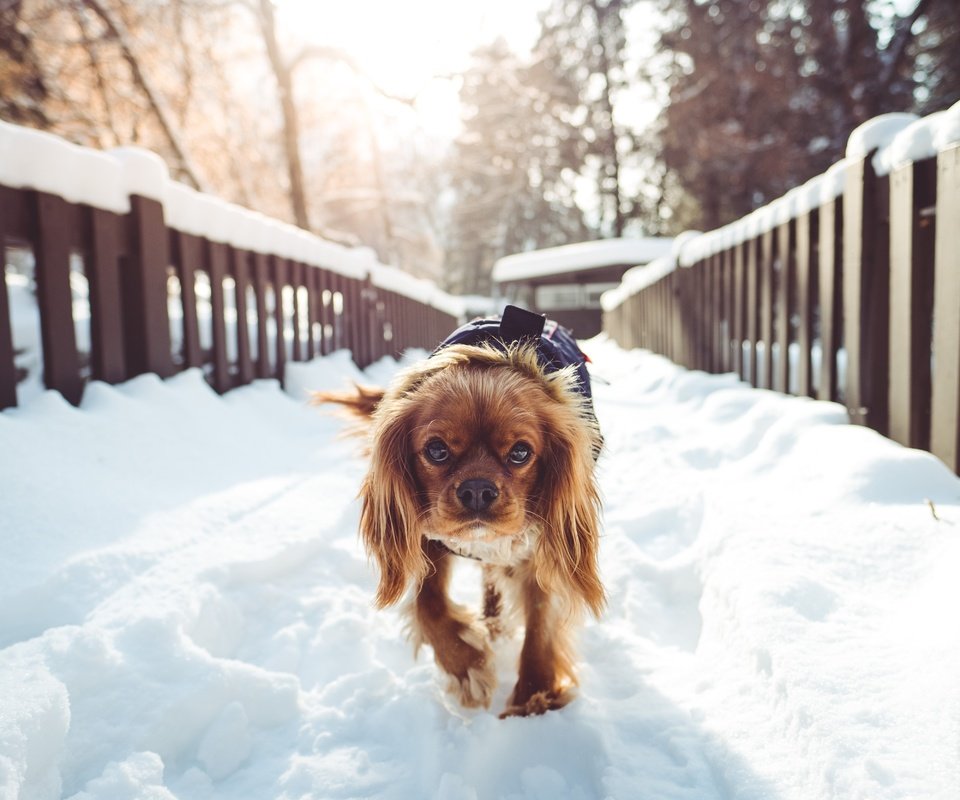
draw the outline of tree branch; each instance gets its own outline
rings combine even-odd
[[[161,99],[142,70],[133,50],[132,44],[121,24],[99,0],[82,0],[84,6],[93,12],[103,23],[107,30],[109,36],[117,42],[124,58],[130,68],[133,79],[147,100],[151,109],[157,118],[187,180],[194,188],[202,191],[204,187],[178,134],[164,107]]]
[[[931,0],[918,0],[916,7],[910,15],[898,18],[893,35],[884,53],[884,67],[879,76],[879,83],[885,90],[895,78],[901,67],[909,44],[913,38],[912,28],[918,19],[926,13]]]

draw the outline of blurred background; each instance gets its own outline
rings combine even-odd
[[[105,149],[130,143],[159,152],[177,180],[346,244],[363,244],[375,249],[381,261],[433,280],[453,294],[489,294],[492,264],[507,254],[600,238],[673,235],[689,228],[708,230],[737,218],[823,171],[842,156],[849,132],[861,122],[887,111],[930,113],[960,101],[960,2],[954,0],[359,0],[351,3],[304,0],[0,0],[0,119],[56,133],[76,143]]]

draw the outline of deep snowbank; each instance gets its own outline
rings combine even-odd
[[[850,427],[840,407],[751,389],[729,377],[688,373],[660,358],[594,340],[597,409],[609,448],[600,465],[607,512],[601,564],[610,595],[609,613],[584,631],[582,697],[568,708],[539,718],[498,721],[519,644],[501,654],[501,683],[492,712],[465,712],[447,703],[427,652],[414,662],[396,612],[372,612],[373,576],[356,539],[356,490],[363,468],[354,443],[337,438],[340,422],[302,404],[303,392],[360,377],[344,353],[294,369],[288,396],[267,381],[217,397],[193,371],[165,383],[146,376],[119,387],[92,386],[78,411],[50,393],[0,417],[0,797],[79,800],[350,797],[423,798],[952,798],[960,786],[960,631],[954,618],[960,595],[960,481],[928,454],[903,449],[866,429]],[[395,367],[385,361],[369,369],[366,381],[383,381]],[[466,600],[479,594],[471,582],[459,590]]]

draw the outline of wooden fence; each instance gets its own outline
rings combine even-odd
[[[680,269],[664,269],[652,280],[637,279],[606,298],[605,330],[622,345],[652,349],[688,367],[713,372],[735,372],[756,386],[844,403],[852,421],[869,426],[907,446],[931,450],[955,471],[960,471],[960,142],[954,141],[911,157],[911,142],[937,131],[930,118],[915,122],[880,150],[870,145],[851,155],[828,178],[841,177],[836,198],[824,178],[743,221],[688,241],[679,253]],[[816,203],[802,202],[812,191],[820,194]],[[960,119],[960,106],[947,112]],[[881,168],[893,156],[892,170]]]
[[[286,361],[302,361],[346,347],[361,368],[387,354],[396,355],[409,346],[431,347],[460,322],[455,302],[433,302],[417,297],[428,291],[406,293],[396,288],[403,280],[378,281],[390,268],[377,267],[345,269],[333,262],[328,266],[179,229],[166,218],[164,204],[157,198],[130,193],[127,209],[111,210],[83,202],[70,202],[41,184],[56,185],[57,177],[16,181],[20,186],[3,185],[4,172],[0,164],[0,243],[5,257],[18,250],[32,255],[36,306],[39,312],[43,383],[78,404],[87,379],[116,383],[146,372],[165,377],[185,368],[200,367],[220,393],[258,378],[283,378]],[[0,279],[0,408],[17,405],[17,382],[24,377],[12,331],[7,281]],[[88,289],[89,351],[78,349],[76,280],[79,275]],[[39,135],[4,126],[4,132],[29,140]],[[0,158],[14,158],[15,153],[0,146]],[[72,151],[85,150],[62,143]]]

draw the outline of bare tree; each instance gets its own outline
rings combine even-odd
[[[168,113],[163,100],[153,86],[136,55],[135,48],[123,25],[100,0],[82,0],[84,6],[94,13],[103,23],[110,38],[117,43],[129,68],[134,82],[143,94],[158,122],[172,150],[178,159],[184,175],[192,186],[197,189],[204,189],[203,184],[177,128]]]

